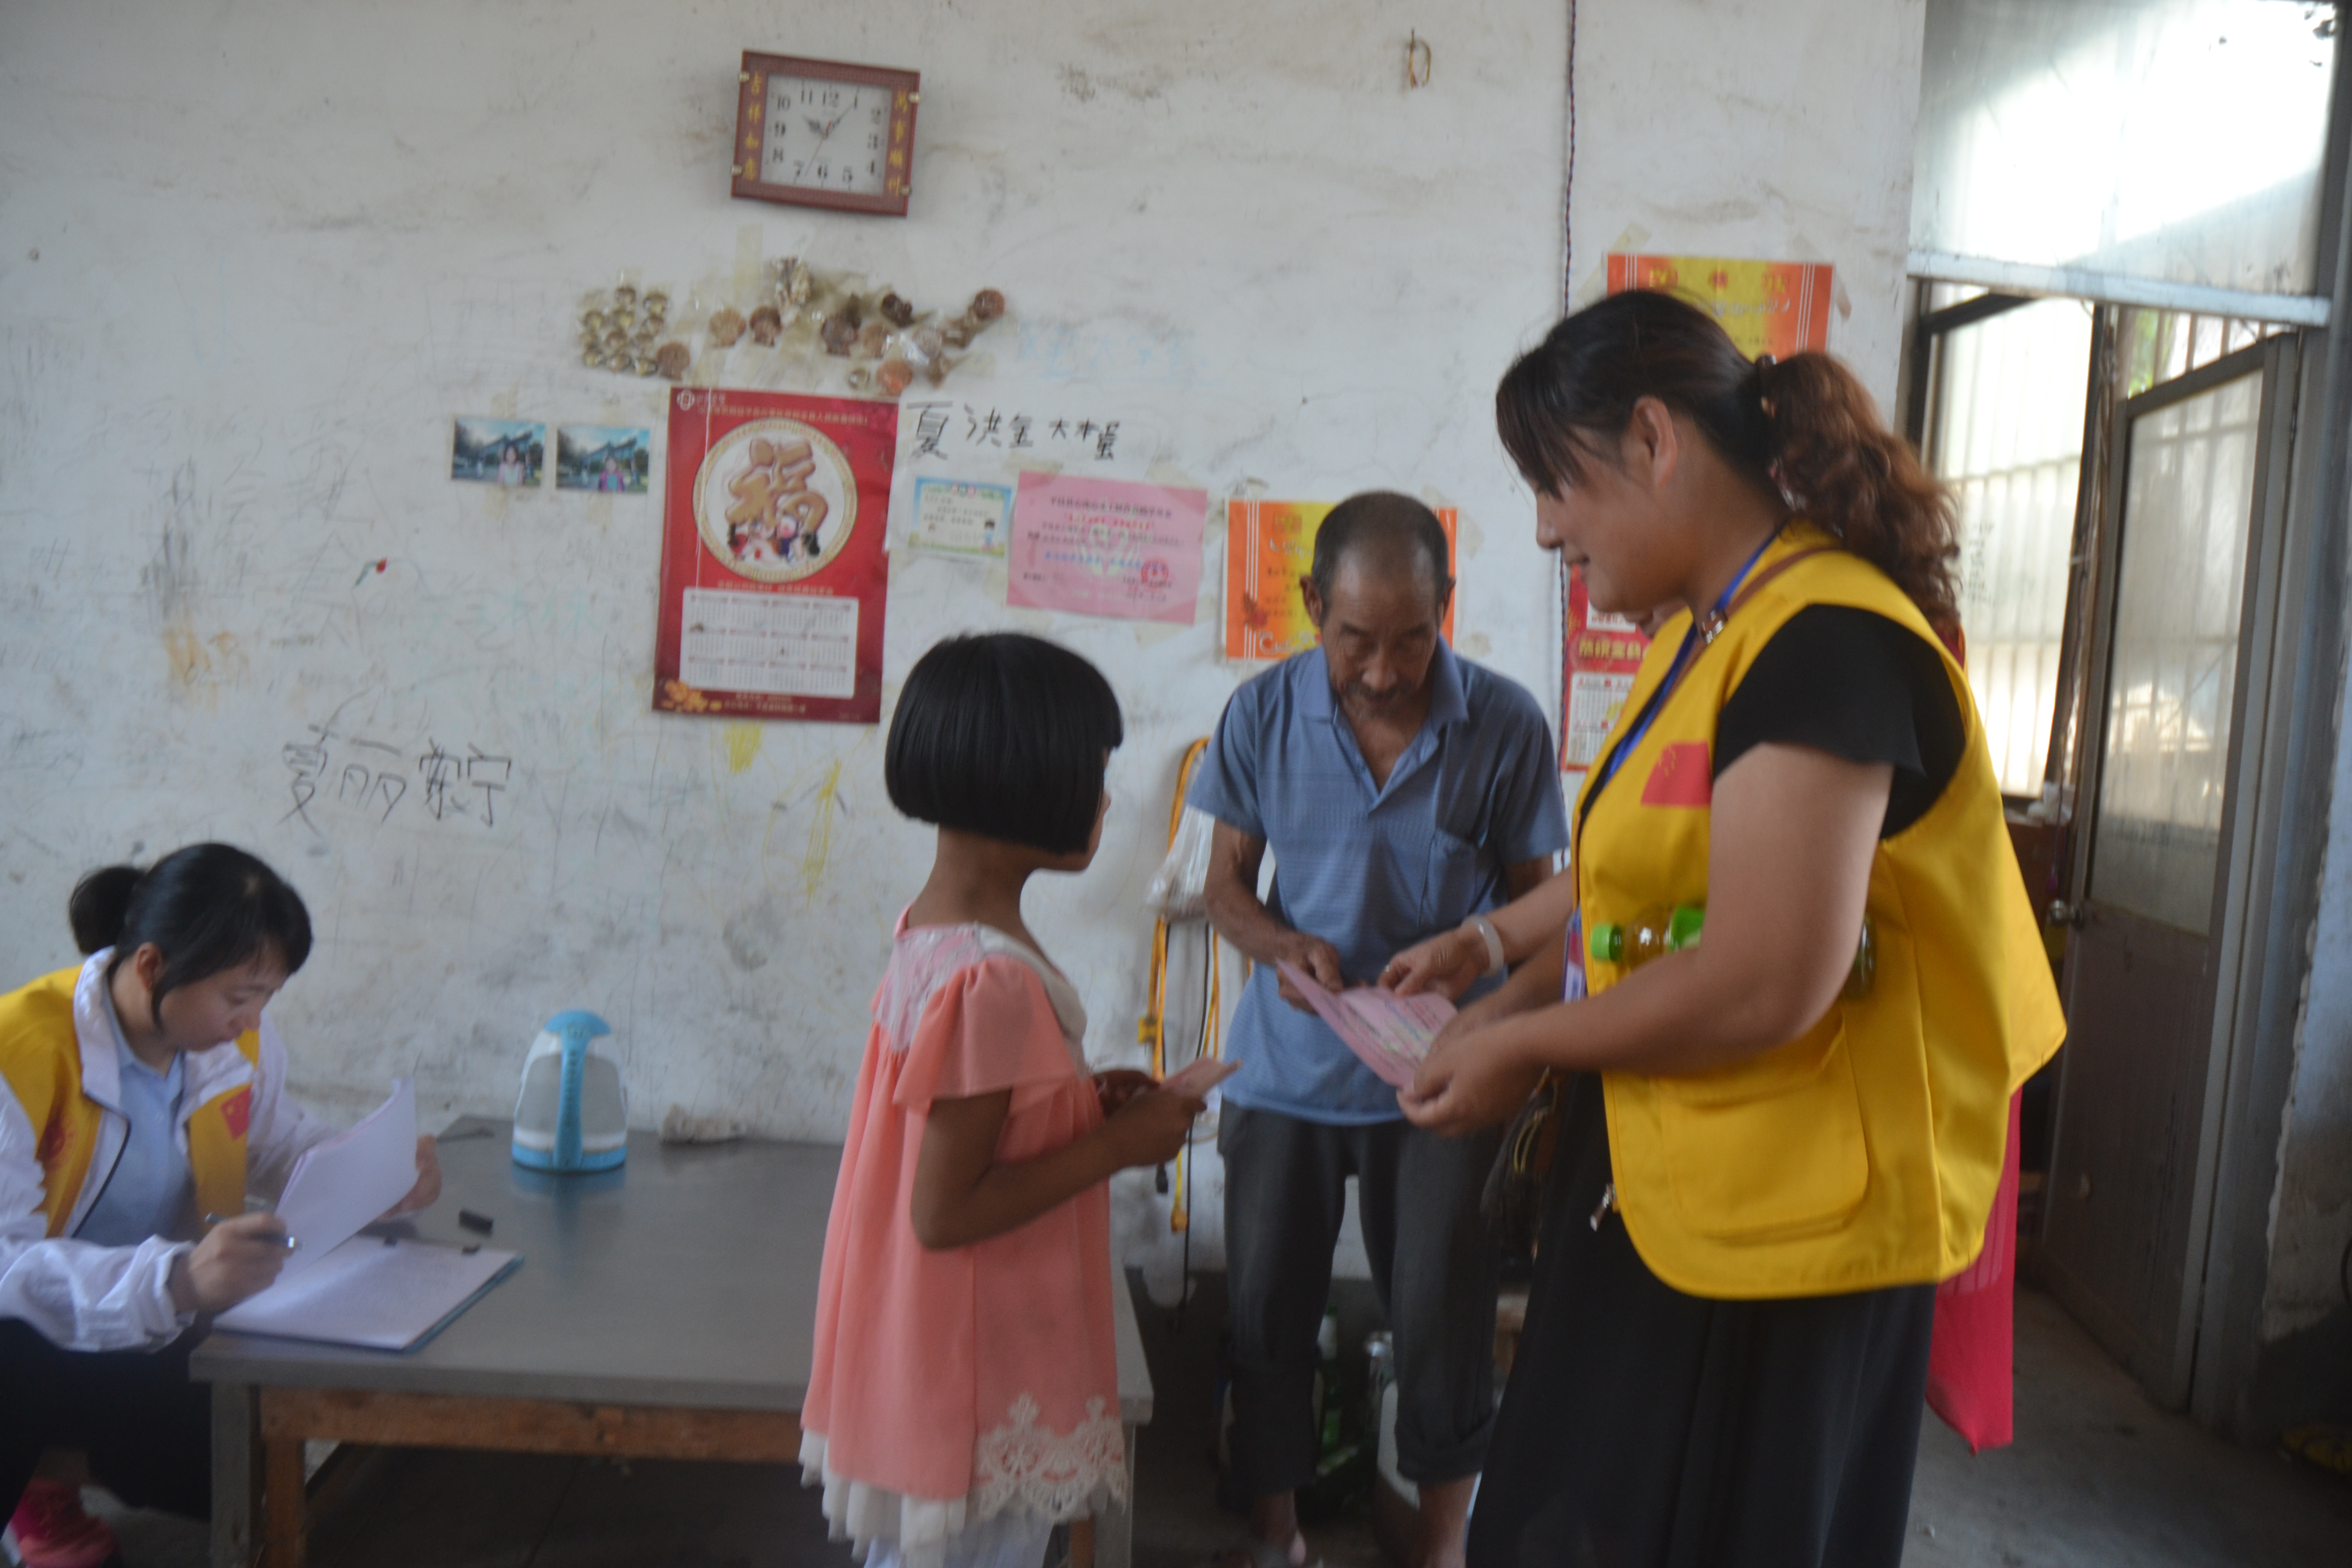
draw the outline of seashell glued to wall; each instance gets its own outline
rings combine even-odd
[[[765,305],[755,308],[750,318],[750,331],[755,342],[761,346],[773,346],[781,336],[782,323],[781,314],[774,307]]]
[[[709,337],[714,345],[723,348],[733,346],[742,335],[746,325],[745,319],[741,313],[730,307],[724,307],[712,314],[708,323]]]
[[[685,343],[673,340],[661,344],[653,357],[654,367],[663,376],[673,381],[680,379],[686,373],[691,362],[691,353]]]

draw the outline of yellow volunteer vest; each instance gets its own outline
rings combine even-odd
[[[81,1056],[73,1017],[73,998],[79,969],[62,969],[0,998],[0,1073],[32,1125],[44,1179],[47,1235],[61,1235],[89,1176],[103,1111],[81,1089]],[[247,1141],[252,1101],[250,1081],[215,1096],[198,1107],[187,1123],[190,1160],[198,1213],[241,1214],[246,1189]],[[236,1041],[241,1056],[258,1071],[258,1032],[249,1031]]]
[[[2004,1158],[2009,1096],[2063,1041],[2064,1018],[2006,829],[1995,775],[1967,680],[1913,603],[1883,573],[1800,521],[1768,549],[1715,643],[1701,648],[1644,735],[1582,816],[1575,867],[1585,929],[1655,906],[1706,901],[1713,744],[1719,712],[1768,641],[1794,614],[1813,604],[1861,607],[1905,626],[1941,653],[1967,730],[1965,755],[1948,786],[1925,816],[1876,849],[1866,900],[1877,947],[1875,982],[1867,999],[1839,1003],[1808,1033],[1741,1063],[1687,1077],[1603,1074],[1617,1203],[1640,1256],[1657,1277],[1685,1293],[1720,1300],[1823,1295],[1946,1279],[1979,1252]],[[1625,732],[1667,673],[1688,616],[1662,630],[1642,668],[1609,745]],[[1588,985],[1597,994],[1622,976],[1616,966],[1588,961]]]

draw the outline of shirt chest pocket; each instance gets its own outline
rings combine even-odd
[[[1432,827],[1426,843],[1420,905],[1421,924],[1432,930],[1458,923],[1475,910],[1494,874],[1475,842],[1440,827]]]

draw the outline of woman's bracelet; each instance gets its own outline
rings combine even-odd
[[[1498,932],[1492,921],[1483,915],[1475,915],[1465,923],[1475,931],[1483,942],[1487,962],[1483,975],[1491,976],[1504,973],[1507,967],[1507,952]]]

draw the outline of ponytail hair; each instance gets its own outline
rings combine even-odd
[[[1777,363],[1768,355],[1750,363],[1708,312],[1664,292],[1633,290],[1611,296],[1566,318],[1506,373],[1496,392],[1497,425],[1504,445],[1530,487],[1555,497],[1580,481],[1590,461],[1610,461],[1642,397],[1654,397],[1691,422],[1724,462],[1883,571],[1911,599],[1940,636],[1958,627],[1956,508],[1949,491],[1925,470],[1910,446],[1883,426],[1873,399],[1849,369],[1825,353],[1807,352]]]
[[[86,956],[111,947],[107,980],[141,947],[152,943],[163,956],[163,971],[152,989],[152,1007],[160,1026],[160,1005],[168,992],[266,955],[276,958],[289,977],[305,963],[313,939],[307,910],[298,893],[258,858],[225,844],[203,843],[177,849],[143,871],[128,865],[109,866],[82,877],[70,896],[68,913],[77,945]]]

